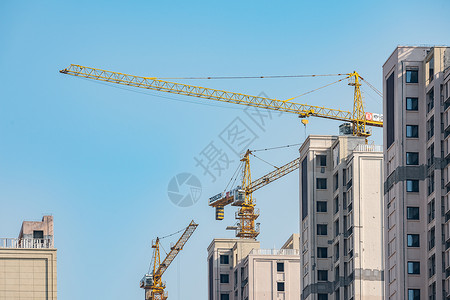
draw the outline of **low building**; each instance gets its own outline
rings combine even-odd
[[[285,300],[298,299],[300,292],[300,273],[299,238],[298,234],[293,234],[281,249],[261,249],[258,241],[251,239],[214,239],[208,248],[208,283],[209,300],[264,300],[281,299]]]
[[[44,216],[41,222],[24,221],[20,232],[18,238],[0,238],[0,299],[16,300],[14,299],[57,300],[56,277],[56,254],[57,250],[54,248],[53,229],[53,216]]]

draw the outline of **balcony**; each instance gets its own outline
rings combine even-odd
[[[444,130],[446,131],[450,130],[450,107],[446,109],[443,116],[444,126]]]
[[[448,193],[444,196],[445,210],[444,214],[447,214],[450,210],[450,193]]]
[[[53,240],[48,238],[46,239],[34,239],[32,238],[28,239],[6,238],[0,238],[0,248],[21,249],[44,249],[53,248]]]
[[[450,182],[450,165],[444,168],[443,172],[445,187],[449,186]]]

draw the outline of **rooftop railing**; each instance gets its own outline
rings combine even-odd
[[[354,151],[361,152],[383,152],[383,149],[381,145],[372,145],[358,144],[354,150]]]
[[[253,249],[250,254],[259,255],[300,255],[300,251],[297,249]]]
[[[7,238],[0,238],[0,248],[6,248],[27,249],[38,249],[53,248],[53,240],[49,238],[43,239],[35,239],[31,238],[27,239]]]

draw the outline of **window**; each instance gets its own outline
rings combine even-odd
[[[318,296],[318,300],[328,300],[328,294],[323,294],[319,293]]]
[[[427,140],[431,139],[434,135],[434,116],[432,116],[427,122]]]
[[[386,137],[387,143],[387,149],[391,146],[394,141],[395,137],[395,125],[394,127],[395,115],[395,80],[394,76],[395,72],[393,72],[386,81],[386,119],[387,139]]]
[[[33,239],[43,239],[44,237],[43,231],[38,230],[34,230],[33,233]]]
[[[318,270],[318,280],[321,281],[328,281],[328,271],[326,270]]]
[[[277,291],[285,291],[285,283],[283,282],[277,282]]]
[[[406,155],[406,164],[409,165],[418,165],[419,163],[419,153],[417,152],[407,152]]]
[[[417,180],[406,180],[406,188],[407,192],[419,192],[419,181]]]
[[[420,300],[420,289],[408,289],[408,300]]]
[[[418,111],[418,98],[406,98],[406,110],[411,111]]]
[[[277,272],[284,272],[284,263],[282,262],[277,262]]]
[[[230,298],[229,299],[229,294],[221,294],[220,296],[220,300],[229,300]]]
[[[420,238],[419,234],[408,234],[407,237],[407,246],[410,247],[420,247]]]
[[[315,156],[317,157],[317,165],[321,167],[325,167],[327,162],[327,156],[325,155],[319,155]]]
[[[220,274],[220,283],[229,283],[229,275],[227,274]]]
[[[434,253],[428,260],[428,277],[430,278],[434,275],[436,274],[436,261]]]
[[[434,248],[435,244],[435,227],[432,227],[428,232],[428,250],[430,250]]]
[[[406,83],[418,83],[418,70],[406,70]]]
[[[304,158],[301,164],[301,200],[302,200],[301,204],[301,208],[302,220],[304,220],[308,214],[308,193],[307,166],[307,158]]]
[[[427,93],[426,97],[427,101],[427,113],[431,111],[434,107],[434,88],[433,88]]]
[[[317,205],[316,208],[317,212],[327,212],[327,202],[325,201],[317,201]]]
[[[336,191],[339,187],[339,174],[338,172],[333,176],[334,186],[334,191]]]
[[[220,255],[220,264],[229,264],[229,256],[227,255]]]
[[[327,235],[327,224],[317,224],[317,235]]]
[[[327,189],[327,179],[325,178],[316,178],[316,185],[317,189]]]
[[[336,214],[339,210],[339,197],[335,197],[337,198],[334,198],[334,213]]]
[[[427,209],[428,223],[429,223],[435,219],[435,201],[433,198],[427,205]]]
[[[339,234],[339,220],[336,220],[334,224],[335,232],[335,236],[336,238]]]
[[[406,137],[411,138],[418,138],[418,125],[406,125]]]
[[[420,274],[420,262],[414,261],[408,261],[408,274]]]
[[[407,207],[407,219],[410,220],[419,220],[419,207]]]
[[[326,247],[318,247],[317,250],[317,254],[318,258],[326,258],[328,257],[328,253],[327,252],[328,248]]]

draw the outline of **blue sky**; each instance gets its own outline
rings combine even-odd
[[[148,268],[151,257],[151,239],[177,231],[194,218],[200,225],[184,250],[165,275],[170,299],[207,299],[206,249],[213,237],[232,237],[234,233],[223,230],[234,223],[234,208],[227,208],[225,221],[214,221],[214,211],[206,205],[207,198],[223,190],[237,167],[238,156],[220,139],[221,134],[237,118],[253,130],[254,139],[250,147],[254,149],[300,143],[306,138],[304,128],[294,115],[271,115],[264,126],[257,126],[242,107],[204,102],[173,95],[131,91],[63,75],[57,72],[72,63],[139,75],[165,77],[317,74],[345,73],[356,70],[381,91],[381,66],[398,44],[450,44],[448,36],[450,3],[443,0],[426,3],[419,1],[288,1],[280,4],[270,1],[164,1],[0,1],[0,8],[0,203],[0,237],[17,237],[22,220],[38,220],[45,214],[54,214],[56,245],[58,249],[58,298],[63,299],[142,299],[143,293],[137,284]],[[298,173],[293,173],[255,193],[260,213],[262,248],[280,247],[290,234],[298,231]],[[302,79],[182,81],[211,87],[252,94],[264,93],[270,97],[288,98],[324,85],[336,79]],[[196,204],[182,209],[169,201],[166,188],[172,177],[183,172],[193,173],[202,182],[202,196]],[[352,88],[343,83],[300,98],[298,102],[352,110]],[[211,142],[233,161],[214,181],[194,162]],[[297,157],[297,147],[259,153],[260,157],[279,166]],[[340,122],[311,118],[306,134],[337,134]],[[383,101],[366,87],[364,91],[367,111],[381,112]],[[254,179],[272,170],[269,165],[255,159],[252,170]],[[381,144],[381,129],[374,129],[373,141]]]

